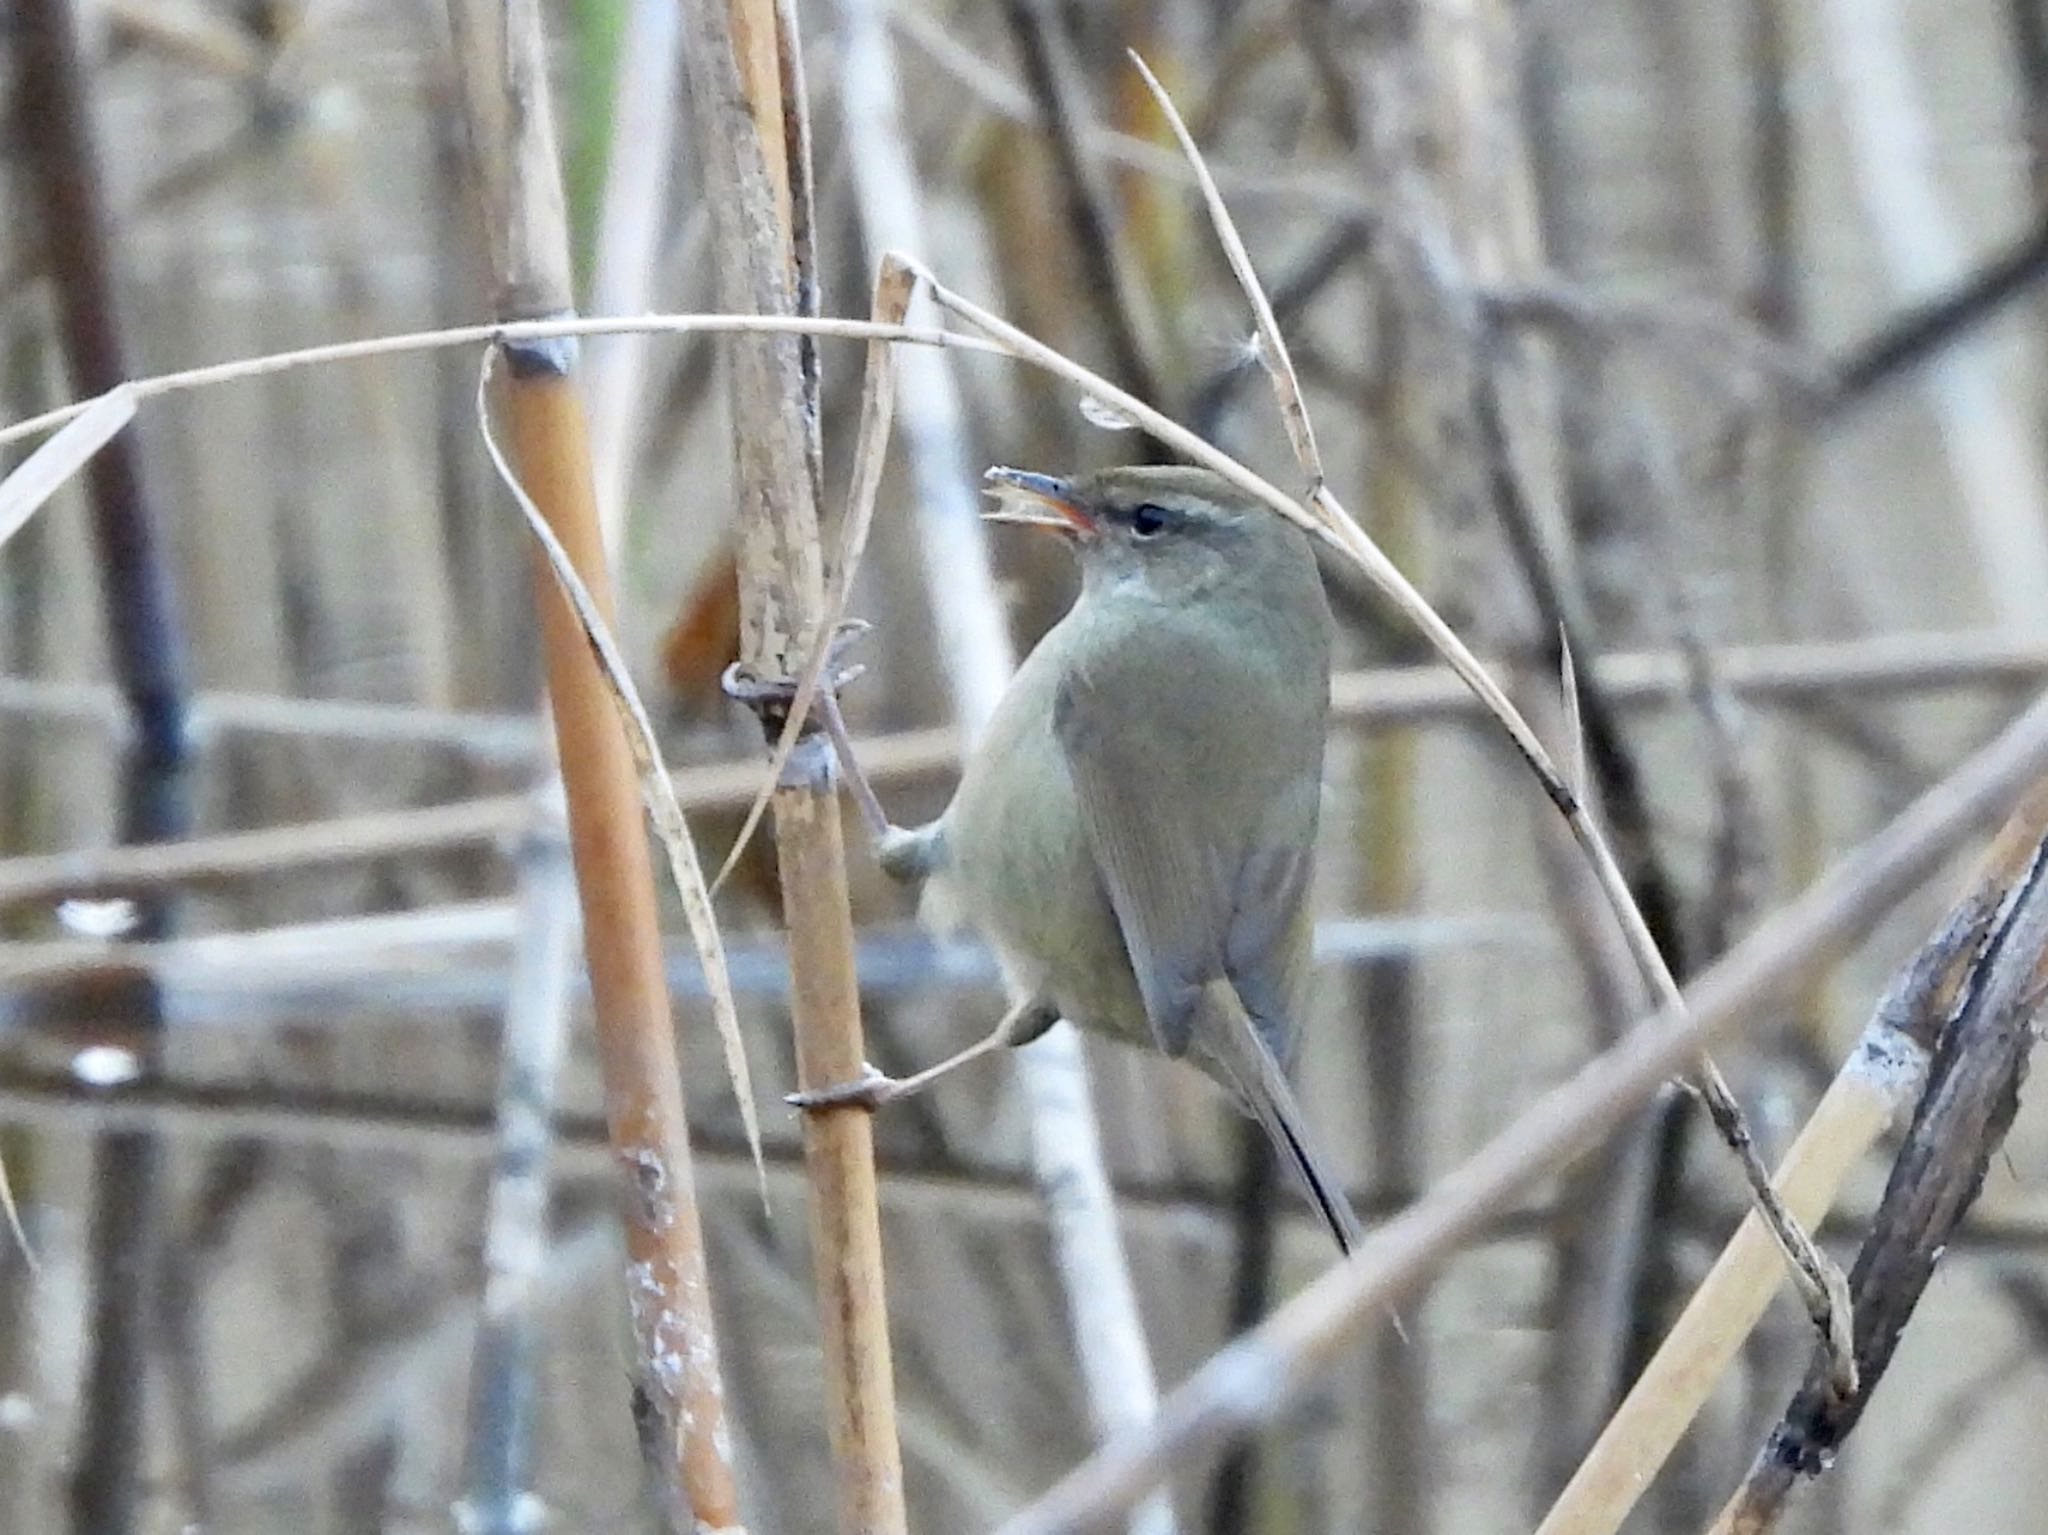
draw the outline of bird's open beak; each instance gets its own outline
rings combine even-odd
[[[983,511],[984,520],[1046,528],[1070,537],[1080,537],[1094,532],[1094,521],[1075,501],[1071,484],[1060,477],[996,466],[984,474],[984,489],[996,498],[996,505]]]

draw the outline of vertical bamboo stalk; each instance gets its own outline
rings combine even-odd
[[[688,10],[685,51],[708,193],[716,216],[721,298],[729,309],[766,314],[799,312],[815,294],[811,286],[808,128],[793,11],[770,0],[695,0]],[[840,1529],[848,1535],[890,1535],[906,1527],[886,1314],[871,1124],[866,1110],[849,1108],[805,1114],[803,1128]],[[740,498],[743,664],[764,682],[793,678],[825,608],[819,536],[814,352],[793,337],[738,340],[730,354]],[[799,741],[772,799],[789,949],[799,1085],[810,1089],[857,1077],[865,1067],[834,758],[822,733]],[[771,706],[762,715],[772,740],[783,721]]]
[[[651,1421],[643,1434],[659,1476],[674,1477],[698,1528],[723,1529],[739,1525],[701,1233],[662,954],[652,866],[634,764],[620,721],[578,621],[537,558],[536,600],[580,902],[611,1141],[632,1186],[626,1206],[627,1284],[639,1354],[639,1391]],[[569,252],[537,0],[452,0],[459,63],[492,250],[495,313],[510,320],[570,311]],[[611,597],[571,346],[509,346],[503,398],[520,479],[609,622]]]
[[[99,1197],[92,1233],[94,1288],[83,1434],[70,1489],[73,1526],[82,1535],[132,1530],[142,1513],[150,1324],[161,1251],[161,1145],[153,1134],[127,1132],[106,1136],[96,1149],[94,1181]],[[134,432],[109,442],[85,469],[113,665],[127,704],[131,733],[123,752],[121,834],[124,841],[155,841],[184,835],[190,818],[183,773],[189,758],[183,636]],[[16,13],[18,139],[30,160],[68,370],[79,393],[102,393],[127,379],[129,370],[115,292],[99,159],[71,6],[64,0],[26,0]],[[153,1057],[163,1002],[154,984],[144,981],[127,998],[137,1030]],[[171,918],[169,899],[159,896],[138,905],[135,937],[164,937]]]

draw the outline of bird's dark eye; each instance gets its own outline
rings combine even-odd
[[[1169,521],[1169,516],[1163,508],[1149,503],[1137,506],[1130,514],[1130,523],[1134,536],[1141,538],[1151,538],[1164,531]]]

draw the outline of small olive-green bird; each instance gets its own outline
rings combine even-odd
[[[1256,1116],[1347,1252],[1359,1236],[1355,1216],[1312,1149],[1285,1073],[1310,991],[1312,920],[1309,897],[1329,699],[1331,618],[1307,535],[1206,469],[1129,466],[1071,480],[998,467],[986,479],[999,501],[986,518],[1055,531],[1076,550],[1084,579],[1078,600],[1015,673],[941,818],[915,831],[888,831],[879,852],[891,874],[923,883],[922,916],[935,926],[971,925],[993,946],[1013,1004],[993,1035],[939,1065],[899,1081],[878,1075],[791,1098],[801,1106],[880,1105],[991,1049],[1033,1040],[1059,1019],[1202,1066]]]

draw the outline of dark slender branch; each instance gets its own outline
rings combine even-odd
[[[1599,652],[1573,593],[1566,591],[1537,527],[1514,464],[1500,403],[1498,367],[1481,363],[1474,385],[1474,412],[1496,508],[1512,554],[1528,586],[1542,623],[1538,654],[1553,673],[1561,670],[1562,646],[1569,643],[1574,657],[1586,759],[1618,857],[1649,930],[1676,978],[1682,982],[1689,972],[1675,887],[1656,850],[1645,788],[1635,755],[1621,732],[1617,711],[1591,664]]]
[[[74,1528],[81,1535],[131,1531],[140,1519],[153,1301],[162,1242],[159,1143],[149,1134],[111,1134],[98,1147],[94,1180],[100,1199],[91,1238],[95,1281],[82,1439],[70,1488]],[[172,598],[171,578],[147,494],[134,429],[106,445],[85,470],[113,667],[128,706],[131,729],[123,760],[123,841],[158,841],[185,835],[190,812],[183,777],[188,755],[187,704],[182,637]],[[65,0],[26,0],[16,9],[17,139],[29,158],[66,360],[74,387],[83,395],[107,391],[130,377],[119,320],[97,146],[71,9]],[[148,1067],[162,1019],[161,998],[153,982],[140,978],[126,993]],[[164,937],[171,922],[167,896],[137,906],[137,937]]]
[[[1349,266],[1352,260],[1370,247],[1374,226],[1361,218],[1338,223],[1301,258],[1297,267],[1273,285],[1269,296],[1277,321],[1286,328]],[[1188,418],[1195,432],[1215,440],[1225,411],[1239,387],[1262,372],[1257,357],[1247,348],[1201,382],[1192,393]]]
[[[2048,274],[2048,220],[1943,293],[1912,306],[1842,355],[1828,369],[1827,380],[1810,409],[1820,422],[1830,422],[1961,341],[2011,303],[2029,294]]]
[[[1230,1210],[1234,1236],[1230,1295],[1226,1326],[1227,1336],[1236,1337],[1257,1323],[1270,1309],[1277,1217],[1282,1205],[1270,1139],[1249,1119],[1238,1129],[1237,1166]],[[1256,1443],[1248,1438],[1231,1447],[1222,1459],[1209,1488],[1207,1535],[1246,1535],[1252,1528],[1252,1499],[1256,1486],[1258,1459]]]
[[[129,377],[104,221],[105,198],[84,75],[67,0],[22,0],[18,32],[18,140],[32,164],[50,267],[55,273],[61,336],[73,385],[80,395],[103,393]],[[169,571],[144,485],[134,427],[97,454],[85,471],[102,574],[115,672],[128,699],[141,754],[173,771],[186,757],[184,657]]]

